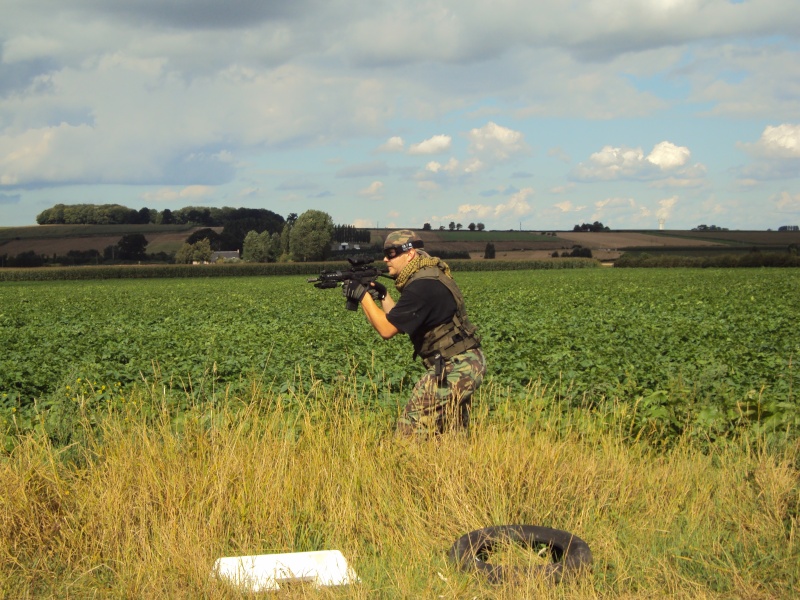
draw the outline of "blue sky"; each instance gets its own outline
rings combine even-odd
[[[800,222],[800,12],[797,0],[577,0],[559,3],[536,0],[448,1],[270,0],[0,0],[0,226],[34,224],[37,213],[58,203],[118,203],[134,208],[175,209],[190,205],[266,208],[284,216],[312,209],[327,211],[336,223],[386,227],[483,223],[489,229],[571,229],[574,224],[599,220],[614,229],[685,229],[706,223],[734,229],[771,229]]]

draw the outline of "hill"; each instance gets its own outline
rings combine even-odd
[[[760,250],[785,251],[790,244],[800,244],[800,231],[696,231],[678,230],[585,232],[565,231],[483,231],[415,230],[423,240],[426,248],[433,253],[446,251],[457,252],[468,252],[472,258],[482,258],[488,242],[494,244],[497,258],[510,259],[547,259],[555,252],[569,251],[577,246],[591,249],[594,257],[604,261],[612,261],[628,250],[655,253],[682,253],[686,254],[748,252],[755,248]],[[116,244],[124,234],[143,233],[148,241],[147,252],[175,252],[190,235],[201,227],[190,225],[44,225],[39,226],[0,228],[0,255],[14,256],[29,251],[45,255],[63,255],[72,250],[84,251],[94,249],[102,252],[106,247]],[[379,245],[392,229],[370,229],[371,243]]]
[[[684,230],[662,231],[635,231],[629,230],[601,232],[552,231],[544,232],[521,231],[428,231],[416,230],[431,253],[439,251],[468,251],[472,258],[482,258],[488,241],[494,244],[497,258],[512,259],[548,259],[554,251],[568,251],[577,246],[591,249],[593,257],[606,261],[613,261],[626,251],[636,251],[654,253],[681,253],[685,254],[747,252],[755,248],[762,250],[785,251],[789,244],[800,244],[800,232],[736,231],[699,232]],[[392,230],[388,229],[371,230],[373,242],[381,240]]]
[[[101,252],[107,247],[116,244],[124,234],[139,233],[144,234],[148,242],[147,252],[152,253],[165,252],[170,253],[175,252],[194,231],[201,228],[193,225],[42,225],[26,227],[0,228],[0,255],[15,256],[21,253],[32,251],[38,254],[49,255],[64,255],[71,250],[85,251],[94,249]]]

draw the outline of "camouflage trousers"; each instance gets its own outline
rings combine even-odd
[[[435,366],[431,366],[414,387],[409,400],[397,424],[397,434],[405,436],[428,436],[451,431],[464,431],[468,429],[472,395],[482,382],[486,367],[484,355],[478,347],[453,357],[445,362],[441,377],[437,377]]]

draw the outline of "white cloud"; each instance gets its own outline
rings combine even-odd
[[[675,206],[678,202],[678,196],[674,196],[669,198],[663,199],[658,202],[659,207],[656,212],[656,216],[659,218],[668,218],[672,215],[672,211]]]
[[[447,163],[443,164],[436,161],[431,161],[426,164],[425,170],[435,174],[435,173],[446,172],[453,173],[459,171],[460,162],[455,158],[451,158]]]
[[[524,188],[512,195],[508,202],[495,206],[495,216],[500,217],[506,214],[510,214],[516,216],[522,216],[531,213],[531,207],[527,200],[534,194],[533,188]]]
[[[389,138],[385,143],[378,147],[378,152],[402,152],[404,149],[404,142],[402,138],[398,136],[394,136]]]
[[[373,181],[370,185],[363,189],[358,192],[360,196],[369,198],[375,200],[382,199],[382,191],[384,187],[384,183],[380,181]]]
[[[520,217],[532,213],[532,207],[528,201],[534,193],[533,188],[523,188],[512,195],[506,202],[493,205],[479,204],[465,204],[459,205],[457,214],[438,217],[434,217],[435,220],[460,219],[482,218],[485,219],[491,218],[498,219],[502,219],[506,217]]]
[[[686,164],[692,154],[687,147],[679,147],[666,140],[657,144],[646,158],[646,160],[656,165],[663,170],[675,169]]]
[[[429,161],[422,170],[415,174],[414,178],[417,182],[418,188],[428,190],[437,189],[442,185],[446,184],[451,185],[460,183],[484,169],[485,166],[483,162],[476,158],[470,158],[462,162],[452,156],[445,164],[437,161]]]
[[[767,126],[762,133],[760,138],[755,144],[740,144],[740,146],[757,156],[765,158],[800,158],[800,124],[782,124],[777,126]]]
[[[582,205],[578,206],[574,205],[572,201],[568,200],[553,204],[553,206],[563,213],[579,212],[585,210],[586,206]]]
[[[738,147],[749,153],[755,159],[753,163],[738,169],[738,184],[741,188],[752,187],[753,183],[769,180],[790,179],[795,179],[800,171],[800,124],[791,124],[786,123],[776,126],[766,126],[757,142],[751,143],[739,143]]]
[[[470,141],[468,150],[471,154],[495,161],[504,161],[517,154],[523,153],[529,150],[522,133],[499,125],[493,122],[489,122],[484,127],[471,129],[467,136]]]
[[[419,143],[411,145],[409,149],[409,154],[433,154],[442,153],[450,150],[452,141],[451,136],[440,134],[432,137]]]
[[[784,213],[800,213],[800,193],[791,194],[791,193],[784,191],[772,199],[778,211]],[[790,223],[794,225],[798,223]]]
[[[687,165],[692,152],[686,147],[678,146],[666,140],[655,145],[652,151],[646,156],[641,148],[604,146],[601,150],[590,155],[589,160],[585,163],[580,163],[572,173],[575,178],[582,181],[607,181],[620,179],[639,180],[660,180],[661,187],[669,185],[680,186],[689,184],[698,185],[698,179],[703,177],[706,168],[701,164]]]
[[[568,184],[552,187],[549,191],[551,194],[558,195],[564,194],[572,191],[576,187],[576,183],[568,183]]]
[[[2,63],[7,64],[56,56],[59,52],[60,46],[59,42],[54,39],[39,35],[31,35],[25,34],[9,39],[3,44],[2,51]]]

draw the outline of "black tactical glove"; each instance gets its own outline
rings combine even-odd
[[[368,291],[366,286],[354,279],[348,279],[343,285],[342,291],[347,300],[356,304],[359,304],[364,296]]]
[[[383,300],[387,294],[387,288],[382,284],[376,281],[372,281],[369,286],[368,292],[375,301]]]

